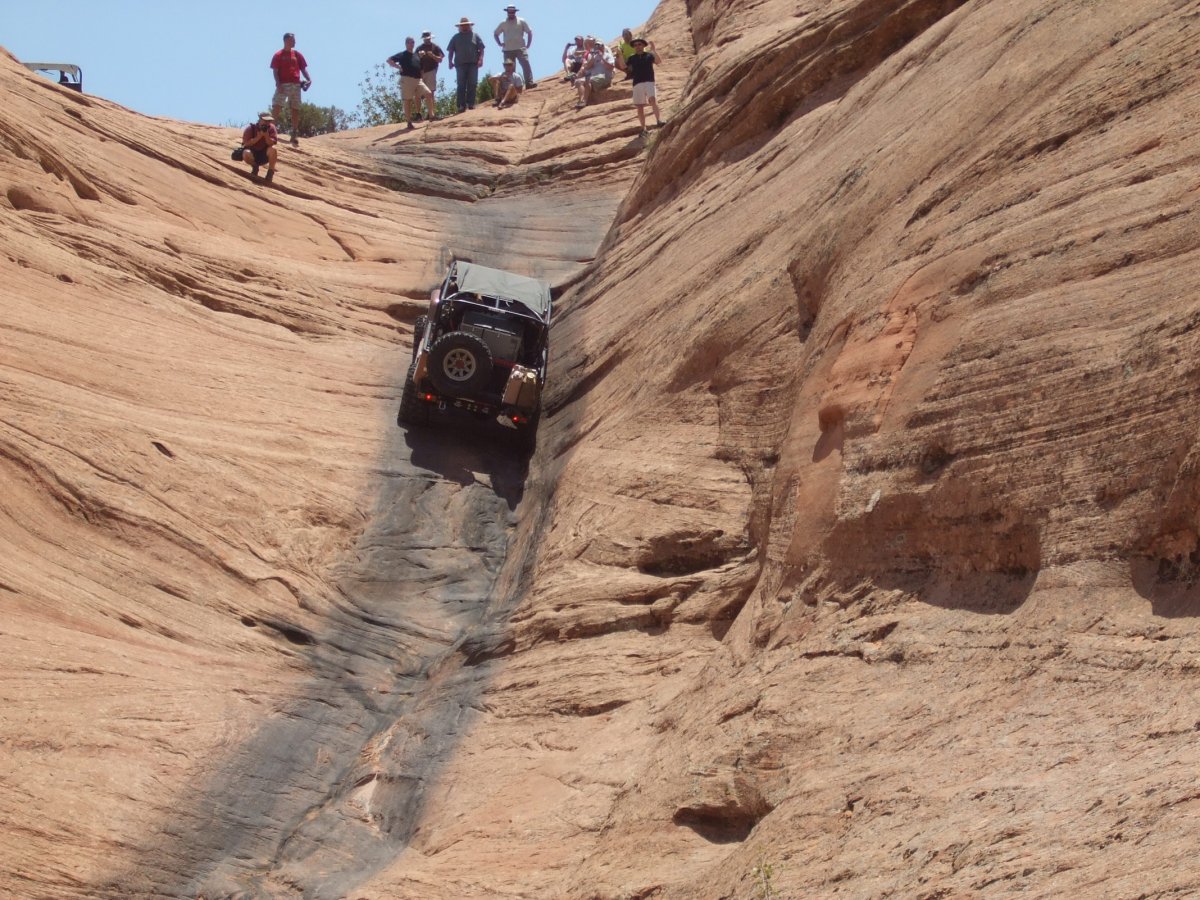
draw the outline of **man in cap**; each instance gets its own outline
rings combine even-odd
[[[524,81],[521,75],[515,72],[515,61],[511,59],[506,59],[503,64],[503,73],[498,76],[492,76],[490,80],[495,98],[494,107],[503,108],[515,104],[524,89]]]
[[[420,64],[423,82],[435,96],[437,92],[437,71],[444,58],[444,52],[433,40],[434,35],[429,31],[424,31],[421,36],[422,42],[416,49]]]
[[[414,109],[419,112],[421,101],[424,100],[431,122],[435,117],[434,96],[422,79],[419,59],[415,51],[415,40],[408,36],[405,41],[405,50],[387,58],[386,63],[400,71],[401,97],[406,124],[410,130],[414,127],[412,122]]]
[[[535,87],[527,52],[532,43],[533,34],[527,22],[516,15],[518,8],[510,4],[505,9],[507,16],[495,29],[494,36],[498,44],[503,50],[504,59],[520,60],[523,77],[527,87],[531,88]]]
[[[276,166],[277,156],[276,142],[278,137],[274,117],[266,111],[259,113],[257,122],[253,122],[244,129],[242,137],[242,147],[241,160],[251,166],[251,177],[257,177],[260,167],[265,164],[269,167],[264,180],[272,182]]]
[[[474,108],[477,96],[478,73],[483,64],[485,46],[483,40],[473,32],[473,23],[464,15],[457,24],[458,31],[447,43],[447,56],[449,68],[456,70],[457,80],[457,91],[456,100],[458,113]]]
[[[290,107],[292,125],[291,134],[291,145],[299,145],[298,135],[300,120],[301,90],[307,90],[312,83],[304,56],[295,49],[296,40],[294,34],[289,32],[283,35],[283,48],[273,55],[270,65],[273,71],[276,87],[272,102],[272,115],[275,120],[279,119],[284,100]]]
[[[585,52],[583,35],[576,35],[574,39],[565,45],[562,57],[563,66],[567,76],[562,80],[571,83],[578,74],[582,64]]]

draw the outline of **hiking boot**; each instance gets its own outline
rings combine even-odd
[[[269,169],[265,176],[265,181],[269,182],[273,181],[274,171],[273,169]]]
[[[290,140],[290,145],[298,147],[299,145],[299,140],[297,135],[293,134]]]
[[[258,176],[260,167],[259,165],[255,164],[252,168],[250,174],[252,178],[256,178]]]
[[[527,83],[527,88],[531,89],[537,87],[537,83],[533,81],[531,81]]]

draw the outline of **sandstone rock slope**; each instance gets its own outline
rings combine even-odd
[[[384,129],[315,141],[285,159],[291,173],[269,197],[220,160],[228,135],[140,117],[42,85],[0,62],[10,102],[0,114],[4,288],[0,374],[1,820],[2,888],[30,896],[596,897],[1181,896],[1200,890],[1194,864],[1200,532],[1197,477],[1196,100],[1189,64],[1200,21],[1195,3],[667,0],[648,25],[664,52],[665,129],[641,140],[623,100],[571,117],[566,87],[533,92],[514,114],[480,112],[407,137]],[[499,259],[559,287],[552,386],[538,450],[527,468],[470,428],[408,435],[391,424],[410,322],[439,263],[451,253]],[[515,256],[507,236],[514,220],[530,230]]]

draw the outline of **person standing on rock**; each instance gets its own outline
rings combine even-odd
[[[273,116],[265,111],[258,115],[258,120],[247,126],[242,135],[242,161],[252,166],[250,174],[252,178],[257,177],[260,167],[264,164],[268,166],[265,180],[269,182],[273,180],[277,159],[277,150],[276,146],[278,137]]]
[[[636,108],[642,134],[646,134],[645,106],[650,105],[656,121],[655,127],[661,127],[662,123],[656,99],[654,64],[662,59],[654,49],[654,45],[641,36],[632,40],[634,52],[627,61],[627,67],[632,76],[632,101]]]
[[[536,87],[528,58],[528,50],[532,45],[533,33],[526,20],[517,16],[518,7],[510,5],[504,9],[508,15],[495,29],[494,36],[498,44],[502,48],[504,60],[516,60],[520,62],[524,82],[527,88]]]
[[[423,82],[433,95],[437,95],[437,71],[444,58],[444,52],[437,44],[433,43],[433,35],[430,31],[426,31],[421,34],[422,43],[416,47],[416,51],[419,59]]]
[[[447,43],[447,56],[449,68],[456,70],[457,82],[456,104],[458,113],[475,108],[478,84],[478,73],[483,64],[485,47],[483,40],[473,32],[473,23],[464,15],[458,24],[458,31]]]
[[[283,35],[283,48],[273,55],[270,65],[273,71],[276,87],[272,102],[272,115],[277,122],[281,114],[282,106],[286,100],[290,108],[292,126],[290,143],[297,147],[299,143],[298,135],[300,123],[301,92],[311,86],[312,80],[307,70],[307,64],[303,55],[295,49],[296,40],[294,34],[289,32]]]
[[[405,50],[387,58],[386,63],[400,71],[401,97],[407,129],[414,128],[412,119],[414,110],[419,114],[422,99],[426,105],[430,122],[435,118],[434,96],[422,79],[420,61],[415,51],[415,38],[407,37],[405,41]]]

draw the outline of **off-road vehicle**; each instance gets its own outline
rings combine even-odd
[[[28,62],[23,64],[30,70],[41,73],[57,73],[57,83],[62,86],[79,92],[83,92],[83,82],[82,69],[77,65],[66,63],[38,62]]]
[[[439,287],[432,291],[428,313],[416,319],[412,355],[399,409],[398,422],[403,425],[428,424],[434,409],[457,408],[491,419],[516,432],[522,444],[531,448],[535,440],[548,361],[548,337],[551,314],[551,291],[545,282],[464,261],[453,261]]]

